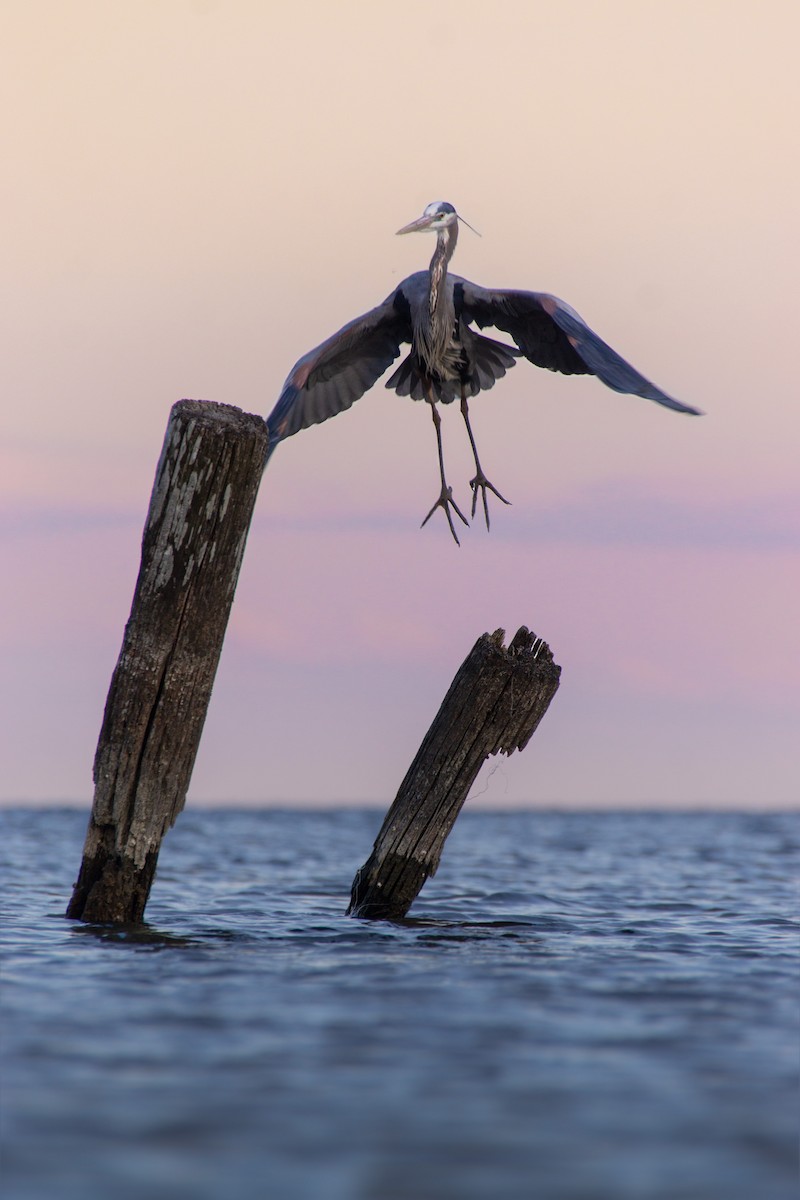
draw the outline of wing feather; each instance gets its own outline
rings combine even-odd
[[[347,409],[369,389],[398,356],[402,343],[411,341],[411,326],[399,288],[382,304],[349,322],[336,333],[302,357],[290,371],[277,402],[267,420],[270,437],[269,454],[281,440],[311,425],[320,423]]]
[[[593,374],[611,389],[647,398],[676,411],[697,415],[701,412],[676,400],[651,383],[594,332],[571,306],[551,294],[525,291],[485,289],[466,280],[459,280],[463,288],[463,312],[465,319],[474,321],[479,327],[493,326],[509,334],[526,357],[537,366],[565,374]]]

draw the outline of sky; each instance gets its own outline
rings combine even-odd
[[[439,490],[435,438],[427,408],[378,385],[345,414],[283,442],[264,476],[188,803],[381,804],[390,802],[459,665],[481,632],[525,624],[547,640],[563,670],[560,692],[525,752],[489,761],[472,791],[476,807],[789,807],[799,795],[800,669],[798,471],[800,432],[796,315],[800,7],[792,0],[541,0],[263,3],[258,0],[5,0],[0,10],[2,289],[0,802],[91,802],[93,754],[137,574],[142,526],[171,404],[187,396],[268,414],[294,361],[430,261],[432,238],[393,236],[433,199],[451,200],[482,236],[462,230],[452,269],[484,285],[550,291],[570,302],[607,341],[664,390],[706,413],[697,420],[609,390],[593,378],[562,378],[523,362],[470,409],[485,471],[513,505],[494,505],[491,534],[476,520],[456,548],[440,515],[418,528]],[[463,508],[473,471],[457,406],[442,414],[448,478]]]

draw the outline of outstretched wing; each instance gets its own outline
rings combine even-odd
[[[463,316],[480,327],[493,326],[510,334],[524,355],[535,365],[566,374],[593,374],[613,390],[646,398],[679,412],[700,415],[700,410],[683,404],[666,394],[638,372],[591,329],[571,306],[554,296],[546,293],[484,289],[466,280],[458,279],[463,291]]]
[[[280,441],[311,425],[322,422],[348,408],[370,388],[400,353],[401,343],[411,341],[411,328],[407,307],[398,288],[384,303],[353,320],[298,361],[285,381],[281,394],[267,421],[270,436],[269,454]]]

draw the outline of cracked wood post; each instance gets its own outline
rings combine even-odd
[[[185,399],[172,406],[143,534],[140,571],[120,654],[111,682],[94,763],[95,792],[80,872],[66,916],[98,923],[140,924],[155,872],[161,841],[183,807],[207,710],[268,445],[267,427],[261,418],[227,405]]]
[[[547,644],[522,626],[506,649],[503,629],[481,636],[460,668],[412,764],[385,819],[370,856],[354,878],[348,915],[376,919],[400,919],[405,915],[426,881],[437,869],[445,841],[487,756],[502,752],[509,756],[515,749],[522,750],[535,731],[559,685],[560,671]]]

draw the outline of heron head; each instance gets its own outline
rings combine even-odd
[[[397,231],[398,235],[414,232],[427,231],[439,232],[455,225],[461,220],[470,230],[480,236],[477,231],[461,216],[457,213],[453,205],[445,201],[434,201],[426,207],[421,217]]]
[[[454,206],[448,202],[442,201],[435,201],[427,205],[422,215],[414,221],[397,231],[398,235],[424,231],[437,231],[455,224],[459,218]]]

